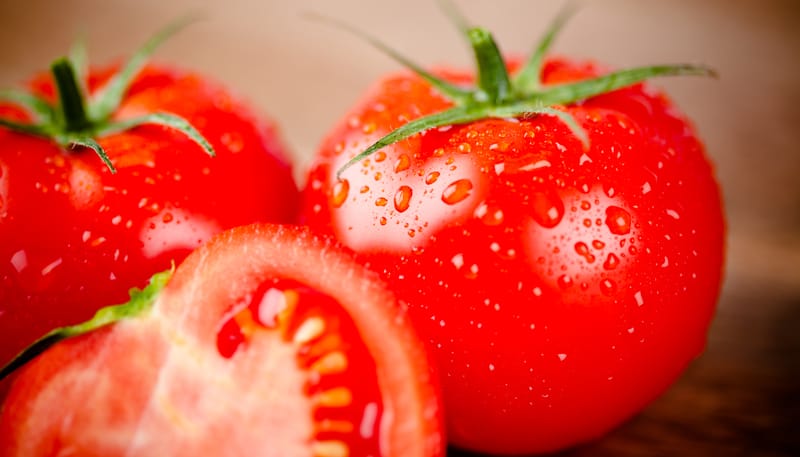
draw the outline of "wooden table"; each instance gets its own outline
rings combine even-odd
[[[598,442],[562,455],[574,456],[800,456],[800,158],[800,3],[793,0],[738,1],[644,0],[606,0],[586,3],[554,46],[557,52],[582,57],[590,56],[617,67],[654,63],[683,61],[708,63],[720,70],[720,80],[674,79],[657,81],[696,122],[716,166],[725,195],[729,225],[727,278],[707,351],[663,397],[629,423]],[[170,61],[210,75],[234,88],[261,110],[279,119],[299,161],[298,176],[324,133],[374,79],[398,65],[352,37],[301,17],[301,12],[313,11],[344,19],[374,33],[423,64],[470,65],[470,57],[454,29],[430,1],[416,0],[400,2],[253,0],[222,2],[182,0],[95,1],[84,0],[56,3],[45,0],[0,3],[0,87],[15,84],[65,51],[80,31],[87,37],[94,63],[127,54],[163,24],[187,12],[200,10],[208,19],[180,33],[159,51],[157,60]],[[502,47],[511,52],[524,55],[563,2],[522,0],[457,0],[467,16],[495,31]]]

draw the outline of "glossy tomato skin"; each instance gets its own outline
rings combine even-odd
[[[332,234],[359,253],[361,260],[383,275],[401,299],[409,303],[411,316],[435,353],[442,379],[449,438],[457,447],[497,454],[519,454],[553,451],[595,438],[627,419],[664,391],[702,350],[721,286],[724,226],[719,190],[703,147],[688,120],[662,94],[640,84],[565,108],[587,132],[591,145],[586,149],[562,122],[546,115],[516,120],[488,120],[429,131],[384,149],[335,178],[335,171],[357,153],[404,122],[451,106],[425,83],[413,76],[400,75],[381,81],[324,140],[309,175],[302,218],[316,230]],[[596,66],[559,59],[549,61],[542,70],[545,83],[570,81],[598,74]],[[468,74],[444,73],[450,80],[468,80]]]
[[[443,419],[435,374],[431,375],[428,355],[400,303],[373,272],[360,265],[342,247],[298,227],[255,224],[227,230],[193,253],[182,263],[156,299],[150,312],[57,344],[22,369],[0,411],[0,456],[89,455],[105,456],[244,456],[344,455],[340,446],[353,450],[353,441],[375,440],[383,457],[438,457],[444,455]],[[298,283],[334,300],[353,323],[353,333],[325,325],[322,335],[300,337],[304,316],[319,311],[314,303],[274,309],[269,313],[276,323],[253,330],[235,353],[222,355],[216,346],[221,324],[252,300],[262,286],[276,279]],[[326,376],[341,380],[343,388],[375,383],[383,413],[379,417],[357,414],[357,421],[346,421],[349,402],[326,402],[314,394],[316,384],[326,385]],[[301,363],[321,347],[346,357],[346,368],[340,373]],[[317,448],[320,429],[335,441]],[[364,436],[375,423],[376,436]],[[356,352],[355,346],[366,348],[366,354]]]
[[[272,122],[260,119],[222,87],[199,76],[160,66],[148,66],[136,79],[115,116],[120,119],[161,111],[181,115],[200,131],[216,150],[217,158],[207,157],[199,146],[180,133],[156,126],[145,126],[99,139],[119,172],[113,175],[91,150],[64,151],[48,140],[0,129],[0,341],[0,365],[49,329],[86,320],[99,307],[126,301],[129,287],[142,287],[153,273],[169,268],[172,262],[180,262],[191,250],[220,230],[257,221],[289,222],[294,219],[298,197],[285,149]],[[52,99],[55,93],[50,78],[38,77],[30,85],[33,91]],[[116,68],[92,71],[89,84],[92,92],[102,85]],[[0,106],[0,115],[25,118],[11,106]]]

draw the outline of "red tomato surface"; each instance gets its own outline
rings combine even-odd
[[[59,343],[22,369],[0,414],[0,456],[80,455],[85,456],[302,456],[374,456],[421,457],[444,455],[441,408],[423,344],[415,334],[404,310],[377,277],[332,243],[313,236],[305,229],[264,225],[238,227],[219,236],[187,258],[144,314]]]
[[[208,158],[200,147],[181,133],[156,126],[145,126],[98,139],[119,172],[113,175],[91,149],[64,151],[49,140],[0,129],[0,364],[4,364],[21,349],[52,328],[88,319],[97,308],[125,301],[129,287],[143,286],[152,274],[180,261],[193,249],[221,230],[254,221],[288,222],[294,218],[298,197],[283,146],[273,125],[257,117],[221,87],[193,74],[151,65],[138,76],[115,115],[118,120],[163,110],[183,117],[199,130],[216,150],[217,158]],[[49,77],[39,77],[31,85],[34,92],[52,98],[55,90]],[[112,75],[113,69],[92,72],[89,86],[94,92]],[[0,105],[0,116],[22,119],[20,111],[7,105]]]
[[[303,217],[314,229],[333,235],[358,253],[360,260],[380,273],[410,309],[410,315],[435,354],[442,381],[449,436],[457,447],[493,453],[528,453],[558,450],[597,437],[629,418],[664,391],[702,350],[720,288],[724,229],[719,190],[703,148],[688,120],[659,92],[640,84],[564,108],[588,134],[590,145],[586,150],[565,124],[551,116],[534,116],[522,119],[493,119],[431,130],[383,149],[344,172],[339,182],[334,173],[351,158],[394,129],[412,120],[453,106],[418,77],[402,74],[381,80],[324,140],[308,177]],[[600,73],[594,65],[551,59],[542,70],[545,84],[582,79]],[[470,81],[470,74],[445,73],[453,81]]]

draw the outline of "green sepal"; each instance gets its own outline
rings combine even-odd
[[[575,11],[575,7],[573,2],[568,2],[559,13],[537,45],[526,64],[515,76],[513,84],[518,93],[525,94],[531,93],[540,89],[541,85],[541,71],[544,59],[551,46],[554,39],[564,26],[567,20],[571,18]]]
[[[21,107],[34,117],[35,121],[41,123],[52,123],[54,119],[54,111],[48,102],[42,98],[25,91],[12,89],[0,90],[0,102],[9,102]]]
[[[587,99],[597,95],[611,92],[643,81],[654,77],[665,76],[704,76],[717,77],[716,71],[708,67],[685,64],[665,65],[641,67],[626,69],[614,72],[591,79],[549,86],[533,96],[543,104],[559,104],[564,105]]]
[[[82,335],[96,330],[102,327],[121,321],[138,317],[149,311],[158,296],[171,277],[173,269],[153,275],[149,284],[143,290],[135,289],[130,289],[130,299],[127,303],[103,308],[97,311],[91,319],[82,323],[55,329],[47,333],[25,349],[0,370],[0,381],[57,343],[68,338]]]
[[[449,99],[454,101],[465,102],[471,98],[472,91],[462,88],[434,75],[393,49],[386,45],[376,38],[346,23],[324,16],[307,12],[305,16],[310,19],[330,25],[346,31],[360,38],[400,64],[412,71],[431,85]]]
[[[95,133],[99,136],[104,136],[131,129],[135,127],[148,124],[157,125],[177,130],[199,145],[209,156],[214,157],[216,154],[212,146],[199,131],[194,128],[186,119],[174,114],[162,112],[157,112],[133,118],[122,120],[107,124]]]
[[[0,126],[5,127],[11,130],[29,134],[31,135],[40,136],[46,137],[50,135],[50,131],[41,125],[27,124],[20,123],[0,118]]]
[[[68,56],[74,70],[79,87],[82,93],[88,93],[87,81],[88,69],[88,54],[86,46],[86,42],[84,36],[80,36],[72,45]]]
[[[117,172],[106,152],[98,142],[89,136],[66,134],[56,134],[54,137],[55,141],[63,148],[71,149],[77,146],[91,148],[104,163],[113,175]]]
[[[196,17],[186,17],[168,25],[151,38],[131,57],[120,71],[114,75],[105,86],[94,95],[89,107],[89,114],[92,119],[99,120],[107,119],[119,106],[127,91],[135,78],[157,48],[173,35],[191,23],[197,21]]]

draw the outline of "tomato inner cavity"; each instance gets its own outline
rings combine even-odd
[[[325,457],[352,456],[380,456],[380,425],[383,409],[381,395],[376,376],[376,367],[352,320],[335,300],[298,282],[284,279],[275,279],[264,282],[258,290],[232,309],[223,319],[217,335],[217,348],[222,357],[231,358],[240,350],[246,350],[248,340],[255,332],[268,331],[280,332],[283,342],[295,345],[298,366],[308,374],[303,391],[313,400],[314,408],[310,415],[315,431],[309,442],[315,456]]]

